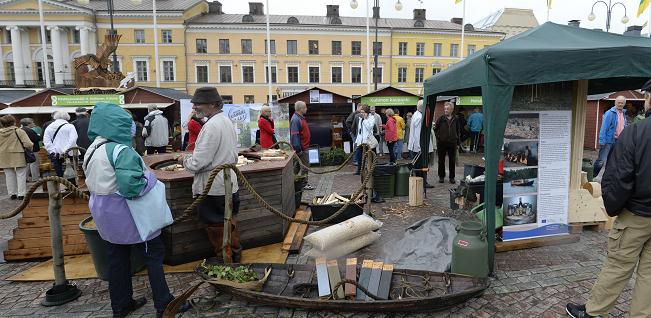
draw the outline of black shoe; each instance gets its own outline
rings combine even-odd
[[[147,302],[146,298],[142,297],[135,300],[132,300],[131,304],[126,308],[125,308],[121,311],[117,312],[113,312],[113,318],[121,318],[126,317],[131,313],[144,306]]]
[[[16,200],[17,199],[17,195],[11,195],[10,198],[12,200]]]
[[[450,184],[456,184],[456,183],[455,179],[449,179]]]
[[[586,308],[585,305],[578,305],[570,303],[566,305],[566,311],[571,317],[576,318],[598,318],[601,316],[594,316],[590,315],[586,312]]]
[[[24,196],[19,196],[18,195],[17,200],[22,201],[24,200]]]
[[[434,188],[434,186],[428,183],[427,183],[423,186],[428,189],[433,188]]]
[[[186,312],[191,308],[191,306],[189,302],[186,302],[182,305],[181,305],[175,314],[178,314]],[[158,318],[162,318],[164,313],[164,309],[163,311],[158,311],[157,309],[156,316]]]
[[[384,203],[385,201],[384,199],[380,198],[373,198],[370,200],[374,203]]]
[[[444,179],[440,178],[438,182],[440,183],[444,183]]]

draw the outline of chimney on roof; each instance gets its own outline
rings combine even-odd
[[[249,2],[249,15],[264,15],[264,7],[263,3],[257,2]]]
[[[623,34],[623,35],[628,36],[635,36],[640,37],[641,35],[642,26],[638,26],[634,25],[635,26],[629,26],[627,29]]]
[[[339,5],[327,5],[327,12],[326,17],[332,18],[333,17],[339,17]]]
[[[414,9],[413,12],[413,20],[426,20],[426,9]]]
[[[569,26],[580,27],[580,20],[569,20],[568,23]]]
[[[451,23],[453,23],[461,25],[463,23],[463,19],[461,18],[452,18],[451,21]]]
[[[219,14],[223,14],[222,8],[222,4],[218,1],[215,1],[207,3],[209,4],[208,13]]]

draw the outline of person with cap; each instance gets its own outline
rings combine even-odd
[[[634,318],[651,317],[651,303],[648,298],[651,293],[651,187],[645,186],[651,177],[651,137],[651,120],[645,119],[622,130],[607,163],[602,180],[603,202],[608,215],[616,218],[608,235],[608,248],[607,257],[599,275],[592,288],[586,303],[581,305],[570,303],[566,305],[566,311],[573,318],[606,317],[618,302],[618,298],[629,282],[634,270],[636,275],[628,317]],[[648,92],[651,87],[651,80],[642,87],[645,92],[645,113],[651,116],[651,96]]]
[[[147,154],[151,155],[155,153],[166,153],[166,148],[169,142],[169,126],[168,121],[161,110],[158,110],[155,104],[148,105],[148,115],[144,118],[145,122],[142,131],[142,135],[145,139],[145,145],[147,150]]]
[[[86,183],[90,193],[89,208],[99,234],[107,243],[109,293],[113,317],[125,317],[145,304],[147,300],[143,297],[133,299],[132,276],[130,262],[131,254],[133,250],[142,255],[149,279],[157,317],[162,317],[164,310],[174,297],[170,292],[163,271],[163,259],[165,255],[165,248],[160,229],[148,235],[147,239],[142,238],[132,214],[137,213],[148,215],[147,211],[132,211],[135,207],[130,201],[162,190],[156,187],[157,181],[155,174],[146,166],[137,152],[131,147],[133,121],[131,116],[119,106],[107,103],[99,103],[95,106],[88,128],[89,137],[94,140],[87,150],[82,166],[86,176]],[[188,310],[189,306],[185,303],[180,311]],[[165,196],[163,188],[162,201]]]
[[[238,140],[235,127],[227,115],[222,111],[223,101],[216,88],[212,87],[202,87],[197,89],[191,101],[197,117],[202,118],[207,118],[198,136],[192,153],[180,156],[178,160],[194,177],[192,191],[195,196],[199,196],[203,192],[211,172],[215,167],[226,164],[236,164],[238,160],[237,144]],[[223,261],[223,242],[225,201],[224,172],[220,171],[215,178],[206,198],[197,207],[198,218],[203,222],[207,224],[206,231],[218,261]],[[226,252],[236,264],[240,261],[242,248],[239,241],[239,234],[236,221],[234,217],[239,211],[240,201],[237,177],[233,170],[229,170],[232,186],[232,217],[230,221],[231,231],[231,245],[226,247]]]
[[[445,166],[445,158],[448,157],[448,165],[449,181],[451,184],[455,184],[455,167],[457,151],[463,125],[458,117],[454,115],[454,104],[448,101],[444,103],[444,114],[435,122],[434,129],[436,135],[438,154],[438,169],[439,183],[443,183],[446,175]]]
[[[599,141],[600,147],[598,157],[594,164],[594,176],[598,175],[600,171],[606,162],[613,150],[613,148],[622,132],[628,123],[627,122],[626,110],[624,107],[626,103],[626,98],[620,95],[616,97],[615,104],[612,108],[605,112],[602,118],[602,123],[599,135]]]
[[[88,134],[89,119],[88,114],[86,108],[82,107],[78,107],[75,111],[77,118],[73,121],[71,123],[74,127],[76,131],[78,136],[77,141],[77,146],[87,149],[90,145],[92,141],[89,139]]]
[[[311,140],[311,135],[307,120],[306,120],[305,115],[307,112],[307,107],[304,101],[297,101],[294,106],[294,113],[291,118],[290,123],[290,140],[293,148],[302,162],[306,164],[308,163],[308,152]],[[308,170],[302,167],[298,167],[294,170],[307,181]],[[304,190],[312,190],[315,188],[306,181],[303,187]]]
[[[56,111],[53,115],[54,120],[44,131],[43,142],[55,170],[57,176],[63,177],[64,171],[64,166],[67,154],[65,154],[66,150],[76,145],[78,136],[75,127],[69,123],[70,115],[64,111]]]

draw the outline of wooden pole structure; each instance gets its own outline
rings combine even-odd
[[[228,264],[232,263],[231,236],[231,224],[233,203],[232,200],[232,185],[231,181],[230,168],[226,168],[222,170],[224,180],[225,198],[224,221],[223,239],[222,250],[223,255],[224,263]]]

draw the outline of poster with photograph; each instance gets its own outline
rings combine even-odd
[[[320,103],[320,91],[318,90],[310,90],[310,104],[316,103]]]
[[[223,107],[223,112],[230,118],[233,123],[235,127],[238,138],[237,147],[241,147],[243,148],[250,147],[252,144],[250,136],[251,136],[251,131],[249,126],[250,122],[250,104],[225,104]]]
[[[505,131],[503,152],[504,168],[503,190],[504,196],[503,202],[504,220],[503,241],[564,234],[568,234],[567,217],[569,202],[568,198],[570,166],[570,155],[571,111],[541,111],[539,112],[510,112]]]
[[[271,117],[274,123],[275,134],[277,141],[282,141],[289,142],[290,135],[289,130],[289,104],[285,103],[281,104],[274,103],[270,106],[272,113]],[[250,118],[251,120],[249,125],[250,129],[252,144],[255,143],[255,137],[258,130],[258,122],[262,105],[263,104],[249,104],[250,112]]]

